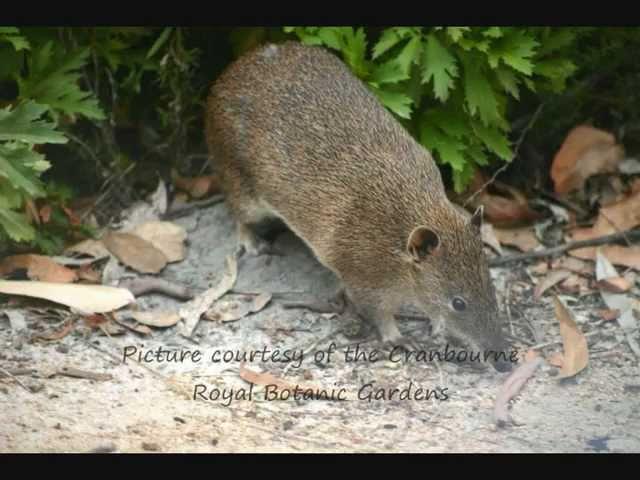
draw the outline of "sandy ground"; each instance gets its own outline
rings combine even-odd
[[[59,342],[18,341],[5,316],[0,316],[0,367],[5,370],[34,369],[34,374],[0,378],[0,452],[78,452],[101,451],[128,452],[153,451],[168,452],[639,452],[640,444],[640,366],[613,323],[599,324],[589,312],[603,307],[591,296],[572,305],[584,332],[599,331],[589,337],[590,365],[575,378],[559,381],[557,369],[545,364],[512,403],[511,414],[518,424],[498,429],[491,420],[496,393],[508,375],[451,363],[400,363],[387,360],[346,362],[340,347],[330,362],[313,360],[315,352],[327,350],[332,341],[339,347],[354,342],[353,331],[357,324],[302,309],[283,309],[282,299],[329,298],[338,286],[333,275],[321,267],[295,237],[284,232],[275,243],[284,256],[242,258],[235,290],[257,292],[295,292],[272,300],[266,309],[232,323],[201,321],[192,342],[180,336],[177,327],[155,330],[145,337],[132,332],[111,337],[79,327]],[[246,392],[250,385],[239,377],[239,363],[185,362],[140,364],[130,360],[123,364],[123,349],[135,346],[140,349],[198,350],[210,354],[218,350],[303,349],[305,359],[300,366],[268,361],[251,363],[250,369],[266,371],[289,381],[327,389],[343,388],[349,399],[342,401],[310,400],[265,401],[262,387],[255,387],[252,399],[214,400],[193,399],[195,386],[202,383],[210,393],[214,388]],[[219,204],[176,221],[189,231],[188,258],[165,268],[161,277],[202,290],[219,280],[225,269],[225,257],[234,250],[235,233],[225,204]],[[561,340],[549,297],[533,302],[530,288],[512,288],[509,300],[513,335],[530,340],[535,329],[541,343]],[[388,390],[409,387],[445,391],[447,399],[358,399],[358,391],[371,392],[367,384]],[[505,285],[528,281],[521,268],[494,270],[500,297],[504,301]],[[139,298],[140,309],[166,309],[179,304],[158,294]],[[110,376],[100,380],[51,374],[65,366]],[[30,331],[54,327],[56,322],[33,318],[26,314]],[[401,330],[414,332],[422,326],[418,321],[407,320],[400,323]],[[375,341],[361,345],[367,352],[380,347]],[[561,351],[560,343],[550,346],[545,352]]]

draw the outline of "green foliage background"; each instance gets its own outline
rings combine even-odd
[[[198,170],[194,159],[207,157],[202,138],[202,110],[209,84],[234,57],[262,42],[294,39],[333,50],[422,144],[431,150],[459,193],[467,185],[477,168],[490,168],[513,160],[513,126],[545,103],[545,113],[531,133],[545,155],[575,123],[586,121],[626,127],[622,134],[631,135],[637,128],[639,29],[627,28],[471,27],[305,27],[217,29],[203,28],[32,28],[0,27],[0,242],[53,252],[62,248],[66,236],[78,230],[62,212],[71,197],[97,191],[105,179],[132,166],[147,174],[142,182],[155,183],[149,171],[179,168],[190,173]],[[53,207],[52,221],[44,226],[31,225],[25,206],[44,203]]]

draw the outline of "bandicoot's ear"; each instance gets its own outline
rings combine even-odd
[[[480,230],[482,225],[482,220],[484,208],[482,204],[476,210],[472,216],[470,220],[470,224]]]
[[[424,226],[419,226],[414,229],[409,236],[407,243],[407,252],[412,256],[415,261],[421,261],[431,254],[435,253],[440,244],[440,238],[434,231]]]

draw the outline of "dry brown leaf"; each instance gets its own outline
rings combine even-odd
[[[131,321],[127,319],[122,318],[118,318],[118,316],[114,316],[113,321],[122,326],[130,330],[143,335],[149,335],[153,332],[148,326]]]
[[[625,293],[631,289],[632,285],[628,280],[622,277],[614,277],[610,278],[607,278],[599,281],[595,284],[601,289],[609,292],[616,293]]]
[[[42,222],[42,223],[47,224],[50,220],[52,209],[50,205],[44,205],[44,206],[40,208],[39,213],[40,218]]]
[[[111,321],[105,315],[99,314],[91,314],[89,315],[84,315],[82,318],[85,324],[91,328],[98,328],[101,326]]]
[[[540,353],[537,351],[533,349],[529,349],[521,356],[524,363],[525,362],[529,362],[535,359],[536,358],[540,357]]]
[[[540,243],[536,236],[533,227],[522,227],[520,228],[504,229],[498,228],[494,229],[498,240],[504,245],[508,245],[516,247],[524,252],[533,250],[540,245]]]
[[[640,224],[640,191],[639,191],[614,204],[601,208],[597,219],[593,227],[589,228],[580,228],[572,231],[572,239],[577,241],[590,239],[612,234],[630,229]]]
[[[536,287],[534,293],[534,298],[538,299],[550,288],[571,276],[573,274],[567,270],[553,270],[547,274],[545,278],[540,281]]]
[[[636,270],[640,271],[640,246],[627,247],[616,245],[607,245],[609,246],[600,247],[602,252],[614,265],[618,265],[633,268]],[[587,247],[567,252],[571,255],[582,259],[593,260],[597,258],[597,247]]]
[[[34,335],[34,338],[47,341],[56,341],[61,339],[65,337],[73,330],[74,322],[73,320],[68,320],[63,326],[60,330],[49,333],[41,333]]]
[[[563,342],[563,354],[564,362],[560,372],[560,378],[567,378],[575,375],[584,369],[587,365],[589,356],[587,342],[585,337],[580,330],[576,323],[572,312],[564,305],[557,295],[554,299],[555,313],[560,325],[560,332]]]
[[[489,246],[497,253],[501,256],[503,254],[500,243],[496,237],[493,226],[489,223],[484,222],[481,227],[481,237],[484,243]]]
[[[164,253],[156,248],[149,242],[132,233],[109,232],[101,239],[110,252],[117,257],[120,262],[142,273],[158,273],[167,265],[167,258]]]
[[[77,280],[77,276],[74,271],[59,264],[48,257],[40,255],[30,254],[23,254],[6,257],[0,262],[0,277],[6,276],[16,270],[23,269],[27,271],[28,278],[47,282],[64,283],[70,283]]]
[[[564,292],[573,294],[584,295],[590,293],[593,291],[590,287],[590,283],[588,279],[574,274],[569,277],[560,283],[559,288]]]
[[[541,261],[536,264],[532,266],[528,267],[529,271],[533,274],[538,275],[542,275],[546,274],[549,270],[549,266],[547,262],[548,261]]]
[[[510,374],[502,385],[498,393],[495,401],[493,414],[494,420],[499,427],[511,421],[508,409],[510,399],[517,395],[527,381],[544,362],[541,357],[537,356],[521,364]]]
[[[281,390],[294,390],[297,385],[292,384],[267,372],[261,373],[257,372],[246,367],[244,362],[240,364],[240,369],[239,373],[241,378],[246,381],[253,384],[265,386],[268,385],[275,385]]]
[[[162,221],[150,221],[137,226],[130,232],[147,241],[164,254],[168,262],[175,262],[183,260],[185,255],[185,251],[184,242],[187,237],[185,229],[178,225],[170,222]]]
[[[182,177],[173,172],[173,181],[177,189],[188,192],[191,197],[196,198],[201,198],[216,193],[220,192],[220,187],[218,179],[216,176],[212,175],[193,177]]]
[[[154,327],[163,328],[170,327],[178,323],[180,317],[177,312],[167,311],[130,311],[130,316],[140,323],[146,325]]]
[[[108,257],[111,255],[109,251],[105,246],[101,240],[88,239],[81,242],[66,249],[66,252],[73,252],[82,254],[93,257],[96,259],[100,259]]]
[[[90,283],[97,284],[101,284],[102,277],[101,273],[95,270],[92,264],[87,264],[79,267],[76,272],[79,279]]]
[[[102,313],[116,310],[135,301],[134,297],[128,290],[119,288],[100,285],[67,284],[32,281],[0,281],[0,293],[12,295],[20,295],[44,299],[70,307],[84,314]]]
[[[619,309],[602,309],[597,311],[598,317],[599,315],[601,319],[605,321],[614,321],[618,319],[621,313]]]
[[[213,321],[229,322],[238,320],[250,314],[262,310],[270,301],[272,297],[271,294],[265,293],[258,295],[236,295],[229,299],[222,299],[217,301],[213,305],[205,314],[203,318]]]
[[[592,276],[594,272],[594,267],[593,263],[587,262],[578,258],[573,257],[569,256],[562,256],[552,261],[552,269],[564,269],[585,276]]]
[[[562,368],[564,364],[564,357],[562,353],[560,352],[553,352],[553,353],[549,355],[546,359],[547,363],[548,363],[553,366],[560,368]]]
[[[561,147],[554,157],[551,169],[551,175],[556,193],[565,193],[582,188],[586,179],[593,175],[602,173],[615,172],[618,165],[624,156],[624,149],[617,144],[613,135],[605,131],[583,125],[576,127],[570,131]]]
[[[179,311],[179,315],[183,321],[181,325],[181,334],[187,337],[191,336],[203,313],[209,309],[213,302],[221,297],[234,287],[237,277],[237,260],[235,256],[231,255],[226,258],[227,269],[218,284],[210,288],[182,306]]]

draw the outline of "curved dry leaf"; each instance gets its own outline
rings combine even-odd
[[[556,193],[565,193],[582,188],[587,178],[600,173],[615,172],[618,165],[624,156],[624,149],[615,142],[615,137],[608,132],[585,125],[580,125],[571,130],[554,158],[551,169],[551,175]]]
[[[237,295],[232,298],[218,300],[205,314],[203,318],[209,320],[227,322],[239,320],[252,313],[260,311],[268,304],[272,297],[271,294],[265,293],[258,295]]]
[[[516,247],[524,252],[533,250],[538,247],[540,243],[532,227],[523,227],[521,228],[504,229],[500,228],[494,229],[497,239],[504,245],[508,245]]]
[[[132,233],[113,232],[109,232],[101,239],[110,252],[117,257],[120,262],[142,273],[158,273],[167,265],[167,259],[163,252],[159,250],[149,242]]]
[[[569,277],[574,274],[567,270],[553,270],[547,274],[544,279],[541,280],[536,287],[534,293],[534,298],[538,299],[550,288],[561,282]]]
[[[190,338],[203,313],[209,309],[213,302],[221,297],[234,287],[237,277],[237,260],[234,255],[230,255],[226,259],[227,270],[218,284],[210,288],[182,306],[179,311],[179,315],[183,321],[181,325],[181,334]]]
[[[484,222],[481,227],[481,237],[483,242],[487,245],[491,247],[494,251],[500,255],[504,255],[503,254],[500,244],[497,238],[493,226],[489,223]]]
[[[175,262],[183,260],[185,255],[185,249],[184,242],[187,237],[185,229],[178,225],[170,222],[162,221],[150,221],[137,226],[129,232],[147,241],[164,254],[168,262]]]
[[[22,254],[5,257],[0,263],[0,276],[5,276],[19,269],[23,269],[27,271],[27,275],[29,279],[48,282],[63,283],[70,283],[77,280],[77,274],[72,270],[57,263],[50,258],[45,256],[32,254]]]
[[[12,295],[20,295],[44,299],[70,307],[84,314],[104,313],[116,310],[135,301],[135,297],[128,290],[120,288],[100,285],[65,284],[45,282],[27,281],[0,281],[0,293]]]
[[[70,253],[72,252],[87,255],[95,258],[96,259],[100,259],[108,257],[111,255],[109,251],[105,246],[102,241],[98,240],[91,239],[87,239],[66,249],[65,252]]]
[[[518,366],[509,376],[505,381],[498,392],[494,406],[494,410],[493,414],[494,420],[499,427],[511,421],[508,409],[509,400],[519,393],[522,388],[527,381],[545,361],[540,357],[534,357]]]
[[[149,326],[161,328],[171,327],[178,323],[180,317],[177,312],[167,311],[134,311],[130,312],[130,316],[140,323]]]
[[[612,264],[628,267],[640,271],[640,246],[635,246],[627,247],[616,245],[608,245],[603,247],[600,247],[602,252],[609,260]],[[597,257],[597,247],[588,247],[569,251],[569,255],[582,259],[591,260],[595,260]]]
[[[588,348],[586,339],[575,322],[573,314],[563,303],[557,296],[554,299],[555,314],[560,324],[560,332],[563,342],[563,354],[564,360],[562,368],[560,372],[560,378],[567,378],[575,375],[584,369],[588,363]]]

